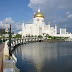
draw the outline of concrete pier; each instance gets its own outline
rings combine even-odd
[[[5,43],[4,50],[4,55],[3,59],[4,57],[3,62],[3,72],[20,72],[20,71],[16,66],[17,59],[12,53],[12,57],[11,55],[9,60],[9,48],[8,44],[9,40],[8,39]],[[15,43],[13,41],[13,46],[15,46]]]

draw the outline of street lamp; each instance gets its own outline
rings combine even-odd
[[[9,36],[9,61],[10,59],[11,54],[12,56],[11,51],[11,23],[10,25]]]

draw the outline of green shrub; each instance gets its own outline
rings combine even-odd
[[[39,38],[43,38],[40,34],[38,37]]]

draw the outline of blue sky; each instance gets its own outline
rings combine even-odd
[[[66,27],[68,32],[72,32],[72,0],[0,0],[0,21],[3,21],[4,24],[2,25],[0,25],[0,27],[4,27],[5,23],[7,23],[7,22],[12,24],[12,30],[16,32],[16,33],[21,30],[22,19],[23,20],[25,21],[25,24],[29,22],[32,22],[33,17],[34,13],[36,13],[38,9],[39,8],[40,8],[42,13],[44,14],[45,18],[45,22],[47,25],[49,21],[51,22],[51,26],[54,26],[56,23],[58,27],[58,32],[59,30],[59,28],[62,27]]]
[[[2,20],[8,17],[11,17],[15,22],[19,22],[17,21],[21,22],[22,20],[26,20],[26,18],[29,22],[30,19],[28,18],[32,18],[33,14],[32,9],[28,7],[29,0],[0,0],[0,20]]]

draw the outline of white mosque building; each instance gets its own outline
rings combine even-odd
[[[24,24],[24,22],[23,20],[22,27],[22,37],[27,36],[39,36],[39,35],[43,36],[45,34],[46,36],[46,34],[51,36],[64,37],[68,37],[72,38],[72,34],[67,32],[66,33],[66,28],[60,28],[60,34],[57,34],[57,24],[55,24],[55,27],[51,27],[50,24],[50,22],[48,22],[48,25],[46,25],[44,20],[44,16],[40,11],[40,9],[37,10],[39,11],[35,14],[34,15],[33,20],[33,24],[27,23],[29,24]]]
[[[22,24],[22,37],[25,36],[29,36],[27,35],[33,36],[31,35],[36,36],[42,35],[43,36],[45,34],[51,35],[50,36],[58,34],[57,33],[57,25],[55,23],[55,29],[54,27],[50,27],[50,22],[48,22],[48,25],[46,25],[44,20],[44,16],[40,11],[40,9],[38,9],[38,13],[34,14],[33,23],[34,24],[27,23],[29,24],[24,24],[24,21]]]

